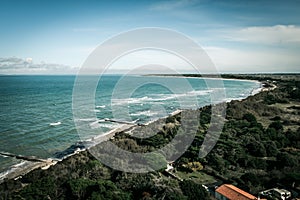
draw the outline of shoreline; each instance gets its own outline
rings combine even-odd
[[[70,145],[70,147],[61,152],[62,154],[70,148],[75,147],[73,153],[67,154],[61,158],[49,158],[44,162],[37,162],[23,161],[13,166],[9,169],[0,173],[0,185],[6,179],[12,179],[16,180],[36,169],[47,170],[50,166],[58,164],[62,161],[83,151],[87,151],[91,148],[103,142],[113,138],[117,133],[123,133],[134,129],[139,126],[137,124],[127,125],[123,125],[107,132],[102,135],[95,136],[90,139],[84,141],[80,141],[77,143]],[[209,78],[210,79],[221,79],[239,81],[257,82],[260,83],[260,87],[253,90],[258,90],[254,95],[252,90],[245,98],[235,98],[228,101],[227,100],[223,101],[226,103],[230,102],[234,100],[238,100],[240,101],[246,99],[259,93],[267,91],[277,87],[268,88],[264,88],[263,82],[256,80],[245,80],[237,79],[215,78]],[[170,116],[174,116],[181,113],[183,110],[178,109],[169,114],[168,115],[146,123],[143,125],[147,126],[150,124],[155,123],[160,120],[164,119]],[[202,77],[169,76],[168,77],[181,78],[204,78]],[[196,108],[198,109],[204,107],[203,105],[202,107]],[[85,147],[81,147],[82,144]],[[160,76],[163,77],[167,77],[167,76]],[[204,106],[207,106],[211,104],[209,104]],[[187,110],[192,110],[191,108]],[[16,167],[16,165],[20,165]],[[87,144],[90,143],[90,145]]]
[[[152,74],[154,75],[150,74],[152,75],[144,75],[142,76],[157,77],[165,77],[176,78],[180,78],[197,79],[207,79],[228,80],[236,81],[249,82],[261,83],[262,82],[258,80],[254,80],[239,78],[241,79],[237,78],[230,78],[222,77],[222,75],[219,75],[219,77],[214,77],[202,76],[204,77],[198,76],[185,76],[184,74],[182,75],[161,75],[157,74],[159,75]]]

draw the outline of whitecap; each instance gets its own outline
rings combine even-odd
[[[186,94],[191,95],[198,95],[199,96],[206,95],[213,92],[213,90],[194,90],[189,92]]]
[[[143,111],[135,113],[129,114],[132,116],[142,116],[140,115],[149,116],[153,116],[158,114],[160,114],[156,112],[152,112],[149,110],[145,111]]]
[[[76,121],[81,121],[86,122],[95,121],[95,118],[82,118],[80,119],[76,119]]]
[[[132,121],[132,123],[135,123],[140,120],[139,118],[137,119]]]
[[[194,91],[190,91],[186,93],[169,94],[165,94],[159,95],[159,98],[154,98],[151,100],[156,101],[164,101],[178,98],[183,97],[188,97],[201,96],[210,94],[210,93],[214,91],[212,90],[192,90]]]
[[[96,106],[96,108],[105,108],[107,106],[105,105],[99,105],[101,106]]]
[[[130,104],[136,104],[144,102],[152,101],[154,99],[147,97],[149,96],[145,96],[145,97],[132,98],[116,99],[112,99],[111,101],[113,106],[114,105]]]
[[[48,125],[53,126],[57,126],[61,124],[61,122],[53,122],[55,123],[51,123]]]
[[[98,125],[101,125],[99,126],[103,128],[114,129],[120,127],[120,125],[119,124],[111,123],[102,123]]]
[[[94,121],[88,125],[93,129],[101,127],[106,127],[102,125],[103,121],[104,123],[109,119],[107,118],[103,119],[102,119]],[[100,124],[101,122],[101,126]]]
[[[93,129],[98,128],[100,127],[99,122],[101,122],[101,120],[97,120],[93,122],[88,125]]]

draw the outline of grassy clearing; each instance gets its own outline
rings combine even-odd
[[[181,178],[185,180],[192,180],[196,182],[196,183],[203,184],[207,184],[216,182],[215,178],[203,172],[193,172],[189,173],[180,171],[177,171],[175,174]]]

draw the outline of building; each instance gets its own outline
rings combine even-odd
[[[291,192],[287,191],[288,190],[275,188],[273,190],[273,196],[280,199],[285,200],[291,198]]]
[[[285,200],[290,199],[292,195],[290,191],[283,189],[274,188],[260,192],[260,195],[271,198],[275,198],[281,200]]]
[[[224,184],[222,185],[216,189],[215,194],[215,198],[218,200],[256,200],[258,199],[254,196],[234,186],[230,184]]]

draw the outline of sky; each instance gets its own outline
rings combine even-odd
[[[82,65],[95,48],[110,38],[128,30],[146,27],[156,27],[173,30],[185,35],[190,38],[203,48],[220,73],[260,73],[299,72],[300,60],[300,0],[291,1],[263,0],[252,1],[246,0],[235,1],[231,0],[185,0],[155,1],[141,0],[137,1],[59,0],[0,0],[0,74],[76,74]],[[112,69],[117,73],[134,66],[147,64],[151,64],[152,57],[157,63],[164,61],[164,65],[169,65],[182,72],[189,72],[185,62],[181,62],[171,56],[151,51],[139,51],[122,58],[112,65]]]

